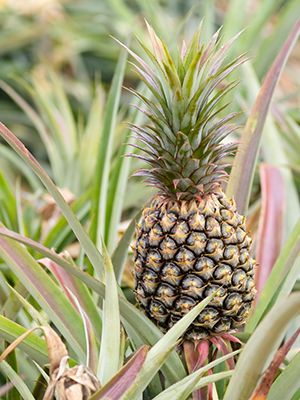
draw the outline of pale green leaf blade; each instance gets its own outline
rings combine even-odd
[[[116,278],[119,284],[120,284],[122,277],[124,266],[127,258],[128,252],[128,247],[132,240],[135,232],[135,227],[139,220],[142,214],[142,212],[146,205],[143,205],[140,211],[134,217],[124,233],[112,255],[111,260],[114,267]]]
[[[293,231],[280,254],[270,274],[266,284],[262,292],[259,300],[256,306],[254,313],[250,317],[246,329],[247,332],[252,332],[255,328],[266,311],[272,304],[273,297],[282,283],[287,272],[290,272],[289,280],[297,280],[299,273],[297,270],[297,264],[294,263],[298,257],[300,249],[300,219],[299,219]]]
[[[294,393],[300,388],[299,378],[300,362],[300,351],[297,354],[286,367],[277,378],[272,385],[268,395],[267,400],[283,400],[281,399],[289,400],[293,397]]]
[[[216,374],[206,377],[201,378],[204,373],[218,365],[229,358],[241,352],[240,349],[225,356],[221,357],[192,373],[185,378],[176,383],[165,390],[159,395],[155,397],[155,400],[168,400],[170,399],[175,400],[179,400],[186,397],[192,392],[210,383],[224,378],[223,375]],[[226,377],[232,375],[233,371],[227,371],[227,373],[230,372]],[[213,381],[208,381],[210,377]]]
[[[46,342],[35,334],[31,333],[17,346],[27,354],[31,359],[36,361],[40,365],[44,365],[49,362],[47,351]],[[27,331],[26,329],[16,323],[5,317],[0,315],[0,337],[10,343],[11,343]]]
[[[42,314],[35,309],[22,295],[7,283],[8,286],[12,292],[17,298],[22,305],[31,316],[33,319],[37,324],[37,325],[41,325],[46,326],[50,328],[50,327],[47,321]]]
[[[103,259],[101,255],[77,218],[70,207],[64,199],[62,195],[41,166],[37,161],[21,142],[0,122],[0,134],[17,153],[32,169],[37,175],[48,190],[56,202],[58,206],[69,223],[95,269],[100,275],[103,268]]]
[[[104,243],[102,243],[105,265],[105,300],[103,306],[103,323],[101,343],[99,367],[100,369],[98,374],[101,384],[104,385],[118,372],[119,367],[120,345],[120,332],[121,328],[120,323],[119,310],[118,291],[117,284],[113,268],[109,255]]]
[[[2,370],[9,380],[13,382],[14,386],[22,396],[23,400],[35,400],[28,387],[21,378],[6,361],[2,361],[0,365],[0,369]]]
[[[130,166],[132,159],[131,157],[124,157],[124,155],[130,154],[132,150],[131,149],[130,144],[135,144],[136,140],[135,138],[130,137],[130,130],[126,131],[126,136],[124,144],[119,150],[117,163],[114,168],[111,176],[109,188],[107,196],[106,221],[106,226],[105,230],[106,234],[105,238],[108,250],[110,255],[115,250],[118,231],[118,224],[120,223],[125,195],[130,171]],[[142,121],[143,115],[135,109],[133,114],[132,123],[139,125]],[[123,262],[115,264],[112,259],[118,283],[120,283],[119,275],[123,270]],[[140,102],[135,98],[132,104],[140,104]]]
[[[290,34],[278,55],[266,77],[247,121],[234,163],[237,167],[232,170],[227,189],[227,196],[231,198],[234,196],[239,212],[244,215],[247,209],[251,190],[255,167],[261,140],[263,128],[272,98],[275,89],[288,57],[300,32],[300,18],[290,33]]]
[[[110,170],[110,161],[112,152],[113,136],[116,123],[117,113],[119,105],[121,90],[121,85],[123,80],[126,64],[127,56],[127,52],[122,49],[117,65],[110,90],[108,100],[104,123],[99,145],[93,185],[94,188],[92,200],[91,215],[92,222],[90,230],[90,235],[97,248],[101,247],[100,236],[105,238],[105,219],[107,203],[107,195]]]
[[[153,357],[149,356],[149,352],[148,352],[145,363],[143,365],[140,372],[134,382],[131,386],[121,398],[121,400],[138,400],[147,386],[161,367],[177,344],[166,348],[162,351]]]
[[[248,399],[251,395],[256,386],[258,381],[268,362],[271,361],[274,352],[280,344],[287,330],[288,326],[292,319],[300,313],[300,293],[292,295],[276,304],[266,316],[259,325],[248,341],[238,361],[226,393],[224,400],[238,400],[242,398]]]
[[[55,277],[63,289],[66,295],[69,299],[72,304],[77,308],[73,296],[74,296],[82,309],[83,309],[92,325],[96,334],[97,339],[100,341],[101,338],[102,322],[99,312],[91,294],[81,279],[78,279],[52,260],[45,258],[38,261],[46,266],[52,273]],[[71,264],[76,268],[72,259],[69,256],[66,261],[67,261]]]
[[[36,300],[52,321],[65,337],[79,357],[85,359],[85,346],[83,324],[81,319],[78,313],[43,269],[22,246],[18,242],[0,235],[0,255],[9,267]]]
[[[112,379],[90,398],[90,400],[104,400],[108,398],[111,400],[119,400],[121,395],[129,388],[134,381],[136,377],[139,373],[146,358],[148,350],[148,346],[142,346],[138,351],[125,365]]]

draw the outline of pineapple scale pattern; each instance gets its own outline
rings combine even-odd
[[[181,202],[171,201],[165,202],[158,197],[152,205],[144,210],[142,221],[137,227],[137,239],[135,251],[135,293],[140,309],[164,332],[169,329],[193,307],[219,288],[222,288],[195,320],[184,335],[185,339],[204,340],[212,336],[229,332],[242,326],[245,322],[256,293],[254,282],[255,261],[250,257],[251,238],[246,234],[244,218],[238,214],[234,200],[229,200],[222,191],[217,195],[204,196],[200,201]]]

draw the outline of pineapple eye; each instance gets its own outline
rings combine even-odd
[[[214,330],[218,333],[228,332],[230,330],[231,324],[231,320],[228,318],[222,318],[221,320],[214,325]]]
[[[230,309],[234,307],[236,305],[241,303],[242,301],[242,296],[240,294],[236,293],[230,293],[232,294],[228,295],[224,302],[224,305],[226,309]]]
[[[191,246],[197,245],[198,246],[206,243],[207,238],[205,234],[204,233],[192,232],[188,237],[186,242],[187,242],[188,245]]]
[[[156,224],[156,226],[154,227],[152,231],[156,236],[161,235],[162,235],[163,231],[162,233],[162,227],[161,229],[160,225]]]
[[[237,269],[239,270],[236,270],[232,277],[232,282],[234,286],[236,286],[245,282],[246,278],[246,272],[241,269]]]
[[[156,300],[152,300],[149,308],[150,312],[151,313],[155,316],[159,317],[163,317],[163,316],[167,317],[167,312],[164,306],[160,301]]]
[[[194,253],[184,248],[183,248],[176,254],[175,259],[177,262],[182,263],[193,261],[195,258]]]
[[[192,274],[190,274],[186,276],[182,282],[182,288],[186,290],[191,288],[192,287],[197,288],[201,288],[204,284],[204,282],[198,277]]]
[[[169,214],[165,214],[161,220],[161,224],[164,232],[170,232],[170,231],[173,227],[175,224],[177,219],[175,215],[171,213],[167,213]]]
[[[197,213],[193,215],[188,222],[189,224],[190,229],[196,231],[204,231],[205,223],[205,219],[204,215],[200,214],[201,213]]]
[[[161,256],[158,250],[155,249],[151,249],[148,253],[147,262],[151,261],[155,263],[157,263],[161,262]]]
[[[142,249],[146,249],[149,248],[150,244],[149,246],[149,240],[148,235],[146,235],[144,234],[139,241],[139,245],[140,245]]]
[[[167,284],[164,283],[160,285],[157,291],[157,295],[158,295],[162,297],[167,296],[167,297],[171,297],[175,295],[176,294],[176,290],[174,288]]]
[[[238,247],[233,245],[230,245],[226,247],[224,251],[224,258],[227,260],[229,260],[233,258],[234,257],[238,257]]]
[[[220,226],[216,219],[212,217],[210,217],[206,219],[206,232],[209,237],[221,237],[221,233]]]
[[[175,276],[177,277],[181,275],[181,271],[179,267],[172,263],[168,263],[170,264],[165,265],[162,271],[162,275],[165,276],[169,275],[171,276]]]
[[[200,271],[209,270],[213,269],[215,265],[213,261],[210,258],[206,257],[200,257],[202,258],[198,259],[195,265],[195,267],[196,271]]]
[[[143,268],[144,264],[143,259],[140,255],[138,255],[135,260],[135,266],[140,269]]]
[[[231,275],[232,271],[230,267],[226,265],[222,264],[217,267],[214,273],[214,277],[217,279],[221,279],[225,277],[229,277]]]
[[[205,323],[206,321],[210,321],[210,322],[214,321],[218,319],[219,314],[217,310],[213,308],[207,308],[202,311],[197,318],[198,322],[201,323]]]
[[[222,258],[223,254],[223,250],[224,246],[223,241],[222,241],[219,239],[211,239],[207,242],[206,249],[207,253],[209,253],[209,257],[213,258],[214,261],[217,262]]]
[[[246,235],[246,233],[242,229],[238,227],[236,231],[236,235],[237,241],[239,244],[243,242]]]
[[[250,308],[251,308],[251,303],[243,303],[239,309],[237,313],[237,316],[240,317],[246,318],[248,316]]]
[[[177,246],[175,241],[171,238],[170,237],[166,237],[160,245],[160,249],[163,250],[172,250],[176,249]]]
[[[146,269],[146,270],[143,276],[144,280],[144,281],[148,281],[150,283],[154,283],[158,281],[158,275],[153,271],[149,269]]]
[[[248,292],[252,290],[255,286],[255,284],[252,278],[248,278],[246,282],[246,291]]]
[[[228,210],[224,209],[221,210],[221,215],[223,219],[223,220],[227,221],[231,219],[233,217],[233,213]]]
[[[176,301],[175,306],[175,310],[179,312],[184,313],[188,312],[192,307],[196,305],[196,301],[186,296],[182,296]]]

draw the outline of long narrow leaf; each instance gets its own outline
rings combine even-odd
[[[261,140],[264,125],[274,91],[276,87],[282,71],[295,42],[300,32],[300,18],[291,32],[268,73],[259,93],[246,124],[238,151],[236,155],[234,164],[237,166],[232,171],[227,189],[227,197],[234,197],[240,214],[245,214],[248,206],[249,199],[254,173],[257,158]]]
[[[154,345],[163,335],[159,329],[145,316],[130,303],[120,296],[120,310],[123,323],[128,333],[130,333],[130,339],[134,341],[136,348],[138,348],[145,344]],[[84,283],[103,299],[105,298],[105,286],[99,281],[68,262],[62,257],[56,254],[52,251],[28,238],[23,237],[15,232],[0,228],[0,234],[9,237],[22,243],[54,261],[63,268],[72,274]],[[163,372],[170,384],[176,382],[186,376],[186,373],[181,361],[177,353],[173,352],[167,361],[163,366]]]
[[[0,365],[0,368],[9,379],[11,381],[12,381],[15,387],[22,396],[23,400],[35,400],[29,389],[20,376],[11,367],[7,362],[3,361]],[[15,399],[17,400],[16,396]]]
[[[291,338],[282,346],[280,348],[276,353],[272,361],[267,369],[258,385],[255,389],[250,399],[248,400],[264,400],[267,398],[270,388],[275,377],[278,372],[280,365],[283,363],[286,356],[289,351],[297,338],[300,332],[300,327]]]
[[[260,298],[253,314],[247,324],[246,331],[251,332],[253,331],[264,314],[269,307],[276,292],[282,283],[287,272],[291,269],[297,258],[300,251],[300,219],[299,219],[293,231],[278,258],[274,266],[266,284],[261,294]],[[295,268],[292,275],[294,280],[300,275]]]
[[[243,398],[248,399],[251,395],[257,384],[265,367],[267,362],[281,342],[291,320],[300,313],[300,293],[293,294],[289,297],[276,304],[266,316],[260,324],[247,343],[238,361],[231,380],[225,395],[224,400],[237,400]]]
[[[39,365],[44,365],[49,362],[47,351],[46,342],[42,339],[33,333],[32,333],[24,339],[19,345],[18,347],[27,354],[28,354],[31,359],[36,361]],[[17,338],[24,334],[27,330],[21,326],[12,321],[5,317],[0,315],[0,337],[10,343],[14,342]]]
[[[104,123],[99,145],[94,181],[94,192],[92,200],[91,217],[92,223],[90,231],[91,238],[98,248],[101,248],[100,236],[104,238],[105,217],[107,202],[107,197],[108,183],[110,171],[110,160],[112,151],[113,137],[116,121],[117,112],[119,105],[121,90],[121,85],[123,80],[127,57],[127,52],[122,49],[119,59],[109,94],[108,103],[105,116]]]
[[[148,346],[142,346],[139,350],[123,368],[105,385],[96,393],[89,400],[103,400],[107,399],[114,400],[119,400],[121,396],[122,396],[135,380],[141,369],[146,358],[148,351]]]
[[[281,373],[272,385],[267,400],[280,400],[284,399],[286,400],[290,400],[295,393],[300,387],[299,377],[300,363],[300,351],[297,354]]]
[[[103,258],[73,212],[69,205],[67,204],[62,195],[38,162],[20,141],[0,122],[0,134],[7,142],[19,155],[32,169],[40,179],[54,199],[69,223],[95,269],[100,275],[103,268]]]
[[[81,357],[85,358],[85,347],[83,326],[82,321],[78,313],[43,269],[37,263],[27,251],[18,243],[1,235],[0,238],[0,254],[3,259],[22,283],[36,300],[49,317],[65,337],[74,350]]]
[[[99,312],[91,295],[87,288],[82,281],[76,278],[71,274],[52,260],[46,258],[38,261],[43,264],[51,271],[58,281],[64,290],[66,295],[73,304],[75,308],[77,308],[72,296],[75,296],[80,305],[85,312],[89,319],[94,329],[97,338],[100,343],[102,326],[102,321]],[[68,261],[72,264],[71,260]]]
[[[257,241],[256,259],[258,263],[258,267],[255,276],[256,286],[258,293],[256,300],[257,301],[261,292],[265,286],[267,280],[279,254],[282,248],[284,236],[284,223],[285,197],[283,181],[281,177],[280,172],[277,167],[265,164],[260,165],[262,196],[262,204]]]
[[[147,205],[143,205],[142,209],[136,214],[127,228],[119,242],[115,250],[112,255],[111,261],[114,266],[115,275],[119,285],[121,282],[124,266],[127,258],[128,252],[128,248],[131,242],[135,232],[135,227],[139,220],[142,214],[143,209]]]
[[[118,291],[117,284],[110,258],[104,243],[102,243],[105,263],[105,298],[103,310],[103,325],[101,342],[100,359],[99,365],[100,369],[99,374],[101,385],[105,385],[118,371],[119,367],[120,343],[120,334],[121,328],[120,323],[119,310]]]
[[[201,378],[204,373],[211,369],[220,364],[229,358],[239,353],[242,350],[238,350],[217,359],[194,372],[189,375],[185,378],[176,383],[164,391],[159,395],[155,397],[155,400],[168,400],[170,399],[175,400],[179,400],[186,397],[192,392],[218,379],[215,378],[220,374],[214,374],[209,377]],[[225,376],[232,376],[233,371],[228,375]],[[223,379],[225,375],[220,375],[223,377],[219,379]],[[212,381],[207,382],[211,377]]]

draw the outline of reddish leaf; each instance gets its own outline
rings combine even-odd
[[[262,379],[259,384],[254,391],[252,395],[249,400],[265,400],[267,397],[272,384],[275,377],[279,368],[285,357],[288,352],[298,336],[300,332],[300,327],[293,336],[277,351],[271,363],[268,368],[264,374]]]
[[[121,398],[130,387],[139,373],[145,361],[148,352],[149,346],[142,346],[138,351],[126,365],[104,386],[89,399],[92,400],[102,400],[106,399],[113,400],[117,400]]]
[[[209,351],[209,344],[208,340],[201,341],[198,345],[186,339],[183,343],[184,353],[189,372],[190,374],[201,368],[208,357]],[[193,392],[193,400],[206,400],[207,398],[208,390],[207,385]]]
[[[254,104],[246,124],[238,150],[236,154],[235,161],[236,168],[232,169],[227,190],[227,197],[234,197],[236,202],[239,213],[244,215],[247,209],[257,157],[259,149],[264,125],[266,118],[272,99],[273,94],[279,80],[282,71],[289,55],[300,32],[300,18],[295,25],[280,51],[266,77],[262,85],[258,96]]]
[[[256,259],[259,265],[258,265],[255,277],[256,285],[258,292],[256,301],[259,299],[260,293],[264,287],[271,271],[282,248],[284,236],[285,191],[284,184],[279,170],[277,167],[265,164],[261,164],[260,169],[262,196],[262,203],[257,242],[257,248]]]

